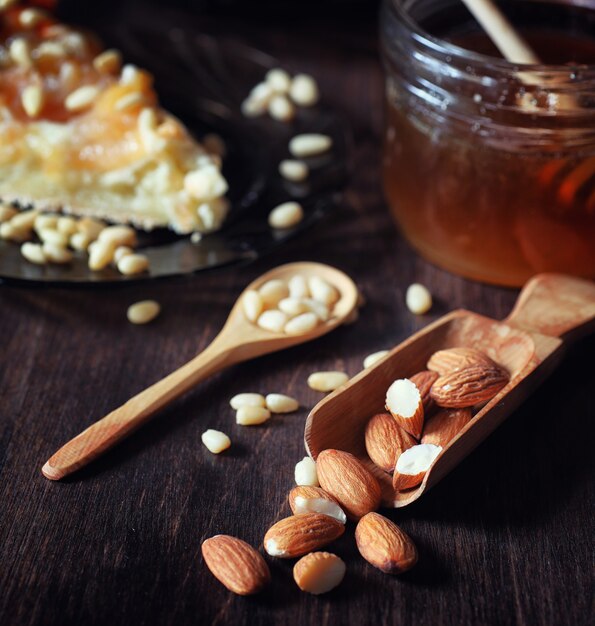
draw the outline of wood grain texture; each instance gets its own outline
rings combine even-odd
[[[376,52],[374,19],[354,21],[319,21],[292,16],[291,25],[257,19],[227,24],[228,32],[278,55],[289,68],[311,72],[319,78],[325,99],[352,119],[355,135],[353,178],[342,207],[335,218],[271,257],[248,267],[174,282],[110,290],[23,289],[0,285],[0,623],[12,626],[85,624],[89,626],[215,624],[414,624],[420,626],[463,624],[584,625],[592,614],[593,463],[592,438],[595,341],[591,337],[576,346],[546,384],[431,492],[408,508],[388,513],[419,546],[419,563],[401,578],[387,577],[363,561],[356,550],[352,527],[330,548],[347,562],[348,572],[341,587],[319,598],[301,593],[292,580],[293,561],[270,561],[274,583],[263,594],[249,598],[235,597],[213,579],[200,557],[200,541],[217,533],[233,534],[258,547],[269,525],[290,513],[285,497],[293,485],[293,464],[303,457],[304,417],[322,396],[306,387],[309,372],[337,368],[356,375],[366,354],[394,345],[452,308],[467,308],[500,320],[511,309],[517,292],[468,282],[431,266],[415,255],[391,225],[381,191],[378,166],[382,113],[382,79]],[[369,301],[358,322],[310,344],[260,358],[248,366],[238,365],[210,379],[105,457],[62,483],[47,482],[39,472],[40,465],[59,446],[97,418],[193,357],[214,338],[242,287],[274,264],[308,259],[337,265],[355,278]],[[284,392],[301,400],[300,413],[275,417],[261,428],[236,427],[228,398],[241,391]],[[415,317],[405,309],[404,291],[414,281],[428,285],[437,303],[429,316]],[[125,318],[128,304],[149,297],[162,303],[162,315],[148,326],[131,326]],[[200,443],[200,434],[209,427],[229,433],[233,448],[216,457]]]

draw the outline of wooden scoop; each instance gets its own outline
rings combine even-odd
[[[41,469],[44,476],[52,480],[58,480],[84,466],[101,455],[151,418],[161,409],[214,373],[234,364],[286,348],[320,337],[341,325],[357,306],[358,292],[357,287],[347,275],[332,267],[318,263],[298,262],[277,267],[261,276],[250,284],[237,300],[221,332],[205,350],[189,362],[165,378],[141,392],[72,439],[56,452]],[[241,300],[246,290],[258,288],[271,279],[287,280],[298,274],[308,277],[319,276],[339,290],[340,298],[334,307],[331,318],[308,332],[298,335],[288,335],[264,330],[252,323],[245,317]]]
[[[308,416],[305,431],[305,446],[314,459],[325,449],[334,448],[350,452],[360,458],[379,480],[383,491],[383,506],[399,508],[410,504],[441,479],[478,445],[542,383],[560,361],[571,342],[595,330],[595,283],[561,275],[541,274],[529,281],[523,289],[511,314],[502,323],[462,309],[448,314],[420,331],[396,347],[381,361],[357,375],[344,386],[320,402]],[[408,377],[425,368],[429,357],[437,350],[464,345],[480,349],[509,371],[511,381],[486,405],[474,417],[442,451],[426,474],[420,487],[397,493],[392,486],[391,476],[372,463],[365,451],[364,432],[368,418],[384,410],[385,393],[394,380]]]

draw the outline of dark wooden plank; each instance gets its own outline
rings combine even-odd
[[[324,598],[302,595],[291,580],[292,562],[272,561],[273,586],[259,597],[245,599],[231,595],[214,581],[199,557],[201,539],[225,531],[258,545],[269,525],[289,512],[284,499],[293,482],[293,466],[303,455],[303,424],[308,411],[320,397],[304,383],[311,370],[339,368],[355,375],[367,353],[393,345],[448,310],[462,306],[498,318],[508,314],[516,292],[464,281],[428,264],[414,254],[391,225],[381,191],[378,166],[382,118],[382,78],[375,50],[373,21],[353,23],[347,18],[344,23],[262,23],[258,21],[230,24],[230,31],[280,56],[288,66],[311,72],[319,78],[326,99],[353,120],[355,137],[353,176],[340,213],[273,256],[247,268],[166,283],[108,291],[0,287],[0,623],[18,626],[46,624],[272,624],[276,623],[397,624],[587,624],[592,616],[593,472],[591,438],[594,340],[578,345],[552,379],[447,479],[412,507],[388,514],[414,537],[420,548],[420,565],[401,579],[384,576],[359,559],[350,529],[332,549],[346,560],[349,572],[342,586]],[[359,322],[319,341],[224,372],[205,383],[103,459],[61,484],[49,483],[38,470],[56,448],[82,428],[191,357],[214,337],[242,286],[271,265],[302,258],[337,264],[355,277],[369,300]],[[237,428],[227,399],[245,390],[286,392],[298,397],[304,407],[298,414],[276,417],[263,428]],[[428,284],[437,299],[432,314],[416,319],[404,307],[404,290],[413,280]],[[127,304],[149,296],[163,303],[163,316],[147,327],[131,327],[124,318]],[[215,458],[202,447],[199,434],[209,426],[229,432],[234,444],[229,453]]]

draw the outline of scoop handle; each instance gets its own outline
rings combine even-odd
[[[530,332],[562,338],[566,341],[579,339],[595,330],[595,282],[560,274],[538,274],[527,282],[522,290],[512,311],[504,321],[509,325]]]

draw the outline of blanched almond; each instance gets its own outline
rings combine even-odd
[[[389,413],[381,413],[372,417],[366,426],[365,433],[365,443],[366,449],[371,460],[382,469],[387,472],[392,472],[395,467],[397,459],[403,451],[411,447],[417,443],[413,437],[398,425],[395,419]]]
[[[372,473],[352,454],[340,450],[328,449],[323,451],[318,455],[317,462],[318,477],[322,488],[336,499],[350,519],[356,520],[379,507],[381,498],[381,491],[379,483]]]
[[[387,409],[401,427],[418,440],[421,435],[423,426],[424,412],[422,400],[420,392],[417,386],[410,379],[400,379],[393,382],[387,391],[385,405]]]
[[[335,519],[327,515],[315,513],[307,513],[288,517],[274,524],[266,533],[264,539],[264,548],[269,555],[281,558],[295,558],[322,547],[344,534],[345,526]]]
[[[471,421],[472,417],[471,409],[466,408],[460,409],[443,409],[428,419],[424,425],[423,435],[421,441],[422,444],[433,444],[437,446],[446,447],[451,440]]]
[[[294,470],[294,476],[296,484],[302,486],[318,486],[319,482],[317,472],[316,462],[309,456],[305,456],[302,460],[297,463]]]
[[[381,515],[372,512],[363,517],[358,523],[355,533],[356,543],[361,555],[373,566],[388,574],[400,574],[410,569],[416,564],[418,557],[417,550],[410,537],[391,521]]]
[[[442,450],[442,447],[427,443],[417,445],[410,448],[401,454],[397,461],[393,478],[393,487],[397,490],[402,490],[412,488],[420,484],[423,480],[426,473]]]
[[[345,563],[336,555],[326,552],[313,552],[301,558],[295,565],[293,571],[294,580],[301,590],[317,595],[326,593],[339,585],[342,581],[344,577],[346,569]]]

